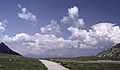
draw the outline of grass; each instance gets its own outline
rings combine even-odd
[[[20,56],[10,55],[4,54],[0,54],[0,70],[47,70],[47,69],[42,63],[38,61],[38,59],[33,58],[29,58]]]
[[[74,63],[72,62],[68,62],[66,63],[62,62],[62,65],[70,69],[71,70],[119,70],[120,69],[120,65],[118,64],[108,64],[102,63],[100,64],[94,63],[90,64],[92,63],[87,63],[83,64],[75,62]]]
[[[54,58],[51,60],[59,63],[60,63],[67,68],[69,68],[71,70],[120,70],[120,64],[116,64],[102,63],[79,63],[79,61],[90,61],[103,60],[115,60],[117,59],[110,58],[106,58],[92,57],[79,57],[77,58]],[[49,58],[48,60],[50,60]],[[119,60],[118,58],[117,60]]]
[[[107,63],[109,64],[105,63],[79,63],[79,61],[89,61],[104,60],[118,60],[120,59],[107,58],[91,57],[79,57],[75,58],[52,58],[53,59],[51,60],[51,58],[41,58],[42,59],[50,60],[53,61],[60,63],[67,68],[69,68],[71,70],[120,70],[120,64],[111,64]],[[47,70],[47,68],[40,62],[39,62],[37,58],[29,58],[20,56],[10,55],[4,54],[0,54],[0,70]]]

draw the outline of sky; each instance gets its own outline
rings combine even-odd
[[[120,16],[119,14],[120,10],[119,5],[120,7],[120,1],[118,0],[11,0],[13,1],[7,0],[0,0],[0,40],[1,42],[5,42],[10,48],[20,53],[25,56],[34,57],[68,57],[79,56],[94,55],[102,50],[104,50],[111,47],[115,44],[120,43],[120,19],[119,21]]]

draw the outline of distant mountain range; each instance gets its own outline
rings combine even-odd
[[[96,55],[98,57],[109,57],[116,58],[120,59],[120,43],[115,45],[111,48],[106,50],[105,50],[101,52]]]
[[[120,59],[120,43],[115,45],[111,48],[106,50],[105,50],[101,52],[96,55],[98,57],[109,57],[116,58]],[[17,55],[22,56],[22,55],[12,50],[6,45],[2,42],[0,44],[0,53],[7,54]]]
[[[7,54],[17,55],[21,56],[22,55],[12,50],[2,42],[0,44],[0,53]]]

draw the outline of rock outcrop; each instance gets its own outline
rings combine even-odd
[[[99,57],[109,57],[116,58],[120,59],[120,43],[115,45],[111,48],[106,50],[104,50],[104,51],[97,54],[96,56]]]

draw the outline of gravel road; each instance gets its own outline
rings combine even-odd
[[[48,69],[49,70],[70,70],[64,67],[58,63],[46,60],[38,60],[41,61]]]

